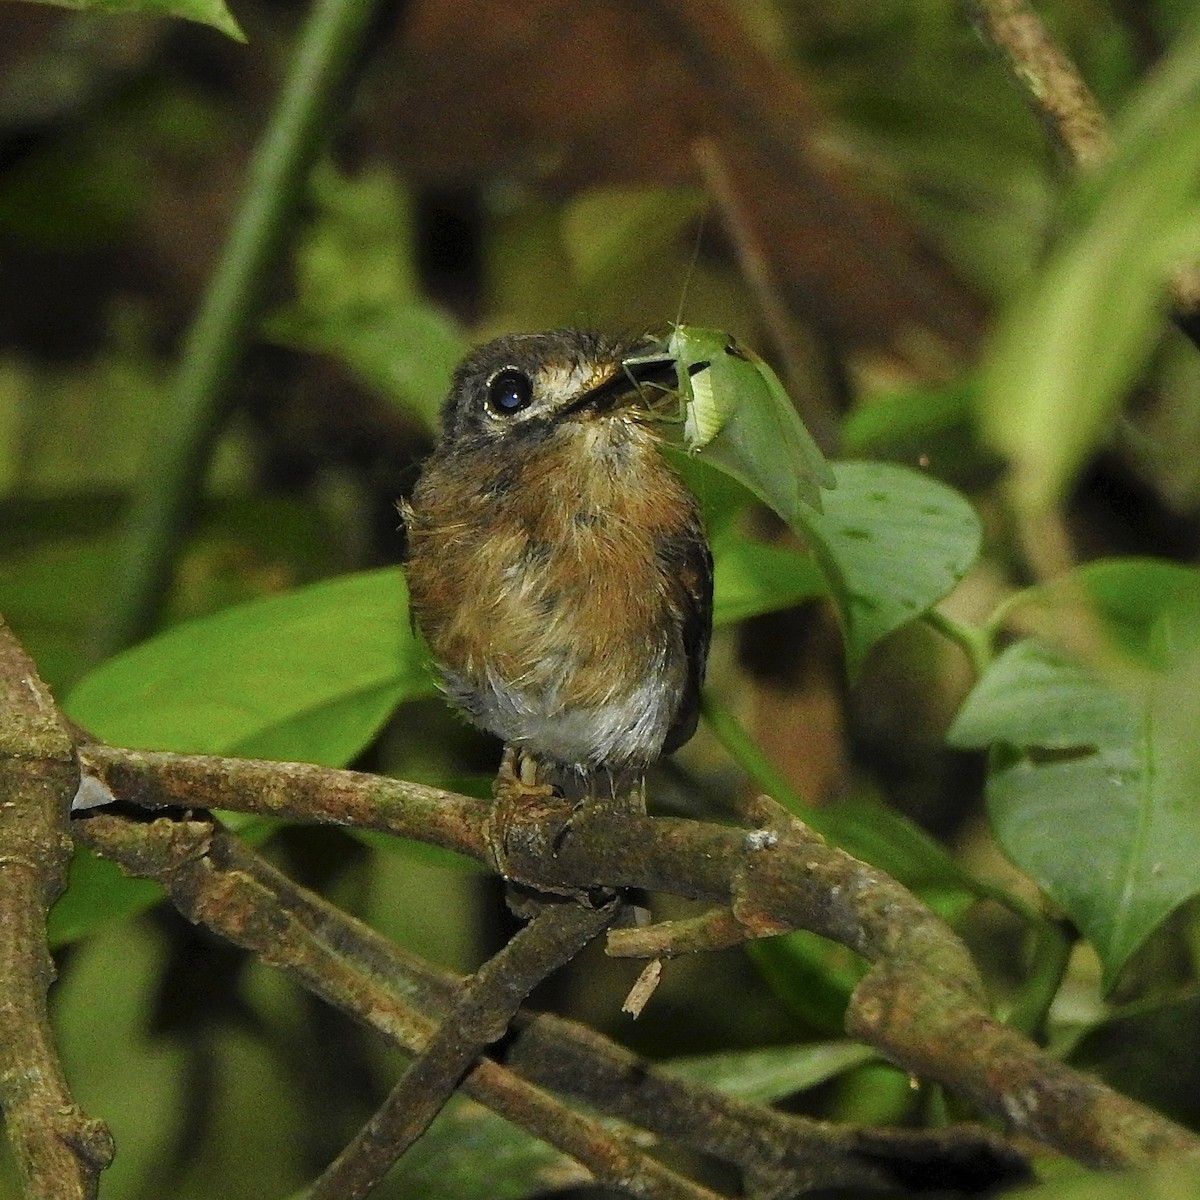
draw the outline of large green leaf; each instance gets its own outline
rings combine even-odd
[[[1172,268],[1196,257],[1196,203],[1200,191],[1200,24],[1196,21],[1140,91],[1118,125],[1115,156],[1102,172],[1078,182],[1058,245],[1038,275],[1014,301],[998,331],[984,369],[979,404],[984,431],[994,445],[1011,459],[1017,503],[1032,511],[1061,502],[1085,459],[1110,436],[1121,401],[1162,335],[1167,283]]]
[[[47,931],[49,945],[59,947],[91,934],[106,923],[130,918],[158,903],[166,895],[163,886],[151,880],[127,878],[116,864],[100,857],[81,846],[77,846],[70,866],[69,885],[50,910]]]
[[[233,754],[344,765],[369,741],[399,700],[434,694],[423,648],[410,632],[402,572],[394,568],[347,576],[241,606],[172,629],[107,662],[87,676],[70,695],[66,707],[71,716],[103,739],[132,747],[185,752]]]
[[[1200,809],[1195,788],[1195,705],[1181,717],[1177,670],[1194,664],[1200,612],[1200,574],[1164,564],[1109,564],[1076,574],[1077,583],[1097,604],[1103,629],[1112,630],[1114,643],[1147,650],[1159,668],[1111,677],[1033,639],[1017,643],[999,656],[969,696],[948,737],[959,748],[994,746],[987,789],[989,809],[997,835],[1011,857],[1070,914],[1101,955],[1108,984],[1166,914],[1200,891],[1200,862],[1194,850],[1200,837]]]
[[[1108,1172],[1084,1172],[1078,1167],[1065,1178],[1054,1178],[1033,1186],[1005,1193],[1010,1200],[1193,1200],[1200,1192],[1200,1167],[1193,1163],[1175,1161],[1161,1163],[1153,1167],[1134,1171]]]
[[[752,616],[774,611],[826,593],[824,576],[812,557],[784,547],[757,542],[736,534],[727,534],[713,543],[714,571],[714,623],[718,625],[737,622]]]
[[[845,628],[848,660],[854,670],[872,646],[889,633],[920,616],[948,594],[973,566],[979,550],[982,529],[973,508],[961,494],[930,478],[907,468],[883,463],[847,462],[834,465],[836,487],[824,495],[824,513],[804,509],[801,529],[822,564]]]
[[[720,524],[713,543],[716,566],[716,618],[720,623],[775,609],[826,592],[835,603],[845,632],[847,656],[853,672],[878,641],[927,612],[955,587],[975,563],[981,543],[981,524],[971,505],[959,492],[910,468],[877,462],[835,462],[831,466],[835,487],[822,493],[823,513],[799,502],[793,528],[812,550],[825,584],[820,588],[809,561],[784,548],[752,543],[729,530],[739,503],[736,496],[721,495],[718,512]],[[671,453],[672,462],[681,459],[682,473],[704,500],[703,486],[716,473],[726,473],[722,463]]]

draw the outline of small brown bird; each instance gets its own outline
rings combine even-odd
[[[561,786],[574,775],[587,790],[605,772],[613,787],[688,741],[695,729],[711,629],[712,563],[697,503],[659,452],[656,410],[675,387],[675,361],[650,343],[612,339],[596,333],[568,330],[504,337],[476,349],[457,369],[443,415],[443,433],[402,513],[407,533],[406,566],[412,613],[433,652],[446,694],[475,724],[503,739],[525,785],[536,784],[537,768]]]

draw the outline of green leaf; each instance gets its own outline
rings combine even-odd
[[[107,741],[138,748],[304,760],[340,767],[366,745],[399,701],[435,694],[423,647],[410,633],[402,572],[394,568],[352,575],[244,605],[172,629],[107,662],[87,676],[72,693],[65,707],[73,718]]]
[[[1163,560],[1133,557],[1101,560],[1082,567],[1064,578],[1027,591],[1012,605],[1050,610],[1079,601],[1078,588],[1082,586],[1084,597],[1102,621],[1104,630],[1117,649],[1157,671],[1170,669],[1182,649],[1193,601],[1200,600],[1196,570]]]
[[[368,386],[413,411],[430,429],[434,427],[455,366],[465,351],[464,341],[453,321],[422,298],[417,281],[409,199],[393,170],[380,166],[368,168],[352,179],[326,165],[315,171],[310,185],[317,214],[300,241],[296,254],[297,299],[266,322],[268,334],[284,344],[338,357]]]
[[[41,0],[56,6],[84,12],[95,13],[177,17],[209,25],[233,39],[243,43],[247,40],[234,16],[221,0]]]
[[[97,597],[102,596],[110,578],[113,540],[100,531],[87,538],[67,524],[70,505],[46,502],[45,509],[63,519],[64,536],[44,543],[11,558],[0,556],[0,611],[38,663],[41,676],[55,689],[64,688],[82,674],[86,664],[83,650],[98,614]]]
[[[982,529],[973,508],[961,494],[922,474],[896,465],[862,462],[835,463],[836,487],[825,496],[823,513],[804,510],[801,530],[820,561],[844,625],[849,664],[855,671],[876,642],[931,608],[955,587],[974,563],[979,550]]]
[[[875,1050],[858,1043],[843,1040],[749,1050],[722,1052],[671,1059],[661,1065],[666,1073],[680,1076],[691,1082],[709,1086],[752,1103],[769,1104],[826,1082],[877,1057]]]
[[[777,610],[826,593],[824,576],[812,557],[787,548],[756,542],[737,534],[730,534],[714,541],[714,623],[718,625],[734,623],[749,617]]]
[[[1186,1127],[1195,1128],[1200,1121],[1200,1096],[1195,1086],[1194,1064],[1200,1060],[1200,995],[1193,986],[1181,991],[1169,991],[1165,996],[1133,1003],[1124,1011],[1107,1014],[1097,1023],[1083,1029],[1068,1054],[1071,1065],[1096,1075],[1124,1095],[1145,1104]]]
[[[115,864],[80,846],[76,848],[70,867],[69,885],[50,911],[47,929],[48,944],[57,948],[91,933],[102,924],[131,917],[159,902],[165,894],[162,886],[153,881],[127,878]]]
[[[849,798],[819,809],[820,832],[848,852],[882,869],[949,919],[974,899],[988,895],[988,890],[963,869],[943,845],[913,822],[885,804],[866,798]],[[807,820],[805,813],[796,814]]]
[[[588,1173],[547,1143],[472,1102],[456,1099],[444,1107],[431,1127],[404,1156],[388,1176],[395,1195],[421,1196],[424,1200],[524,1200],[590,1180]]]
[[[747,952],[755,967],[772,991],[807,1028],[832,1036],[844,1032],[846,1011],[851,993],[867,969],[867,964],[849,948],[807,931],[799,930],[771,938],[752,942],[747,945]]]
[[[842,449],[848,455],[868,454],[897,447],[908,449],[923,446],[944,436],[946,432],[971,423],[977,391],[974,381],[959,381],[940,389],[904,393],[863,404],[848,416],[842,432]]]
[[[1123,691],[1091,669],[1031,639],[1002,652],[968,698],[949,733],[950,744],[965,748],[995,746],[987,786],[988,807],[998,837],[1008,854],[1067,911],[1101,955],[1107,985],[1162,919],[1200,889],[1200,862],[1195,853],[1200,827],[1191,769],[1194,720],[1179,722],[1169,674],[1141,681],[1138,689]]]
[[[430,430],[436,429],[455,366],[464,353],[464,343],[459,333],[442,314],[424,304],[410,304],[314,315],[298,310],[278,314],[268,322],[268,332],[276,341],[293,347],[328,354],[341,360],[368,387],[408,409]]]
[[[1163,333],[1167,283],[1171,270],[1195,248],[1194,211],[1200,174],[1200,24],[1195,21],[1137,95],[1118,125],[1114,158],[1096,177],[1081,178],[1072,197],[1073,218],[1064,222],[1065,234],[1039,274],[1013,303],[997,333],[983,371],[980,411],[984,432],[994,446],[1010,458],[1016,503],[1034,513],[1061,502],[1086,459],[1110,436],[1123,398]]]
[[[561,225],[562,242],[571,260],[578,288],[584,292],[612,287],[614,276],[628,272],[636,273],[645,262],[678,243],[681,233],[702,214],[707,200],[698,190],[615,186],[594,188],[580,193],[564,208]]]
[[[1037,1185],[1005,1193],[1009,1200],[1193,1200],[1200,1192],[1200,1168],[1191,1162],[1164,1162],[1152,1168],[1136,1171],[1075,1173],[1079,1168],[1071,1172],[1075,1177],[1048,1180]]]

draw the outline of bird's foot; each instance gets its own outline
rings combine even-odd
[[[487,840],[492,864],[502,877],[512,883],[532,884],[516,866],[513,858],[553,856],[553,845],[541,844],[546,828],[545,817],[562,805],[562,791],[553,784],[538,782],[538,760],[518,747],[507,745],[493,787],[495,801],[488,821]]]
[[[506,745],[493,787],[493,794],[498,804],[518,804],[522,802],[548,799],[558,792],[553,784],[537,782],[538,760],[514,745]]]

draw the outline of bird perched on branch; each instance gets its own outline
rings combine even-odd
[[[444,410],[442,437],[423,469],[409,504],[400,504],[407,534],[406,567],[413,616],[433,652],[446,694],[474,723],[502,739],[508,748],[501,780],[537,792],[550,786],[615,789],[640,779],[649,765],[686,742],[695,730],[711,627],[712,563],[697,503],[660,453],[655,425],[676,384],[675,361],[646,342],[621,341],[593,333],[569,330],[503,337],[473,351],[457,369]]]

